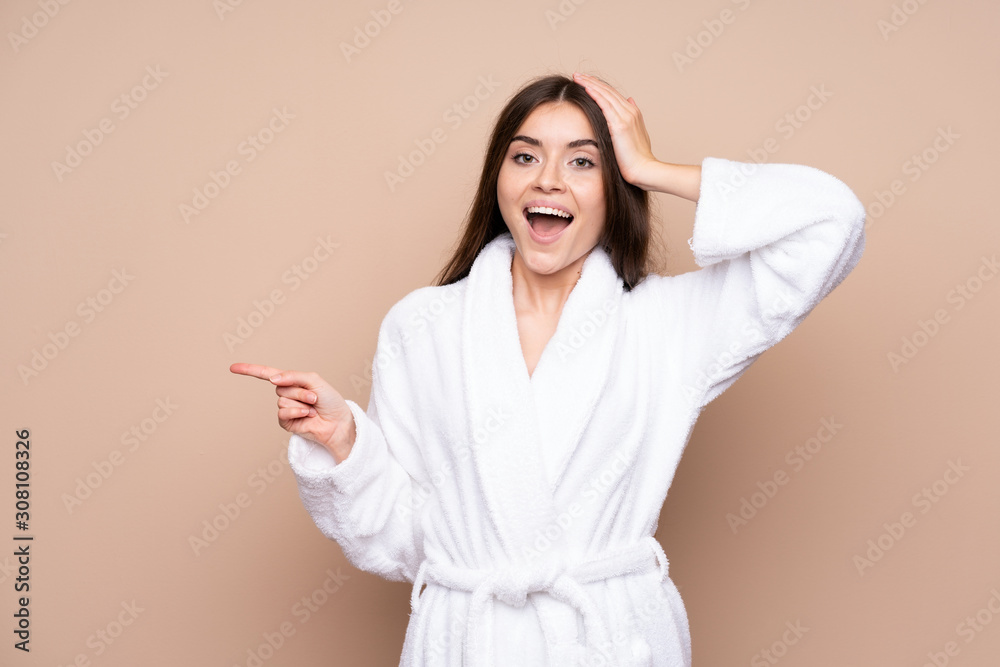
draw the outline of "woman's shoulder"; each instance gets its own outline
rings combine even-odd
[[[662,274],[654,272],[650,272],[640,280],[638,284],[625,295],[632,309],[646,309],[659,306],[665,300],[674,297],[680,290],[684,289],[694,276],[690,275],[696,272],[676,274]]]
[[[625,304],[629,314],[657,330],[661,327],[687,326],[691,323],[679,318],[679,314],[687,311],[692,304],[702,301],[709,303],[712,297],[712,288],[725,278],[720,264],[706,268],[698,268],[684,272],[665,274],[651,273],[646,276],[627,294]]]
[[[389,309],[382,323],[383,332],[393,338],[405,338],[433,327],[446,327],[460,322],[461,305],[467,282],[467,278],[448,285],[431,285],[418,288],[408,293],[400,299]]]

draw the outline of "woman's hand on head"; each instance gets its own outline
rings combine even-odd
[[[614,88],[598,78],[577,72],[573,74],[576,82],[584,86],[587,92],[597,103],[603,111],[610,133],[619,169],[626,181],[644,189],[649,189],[647,184],[653,180],[652,171],[659,162],[652,154],[650,139],[645,127],[641,112],[632,97],[626,98]]]
[[[280,426],[291,433],[306,437],[323,445],[334,457],[338,463],[346,458],[353,446],[356,436],[356,427],[353,414],[345,400],[335,389],[315,373],[279,369],[255,364],[235,363],[230,366],[230,372],[270,381],[274,386],[278,399],[278,421]]]

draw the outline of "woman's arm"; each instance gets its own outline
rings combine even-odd
[[[793,164],[753,164],[708,157],[703,161],[701,190],[695,215],[694,232],[689,244],[701,269],[676,276],[649,276],[646,289],[651,290],[661,316],[664,330],[672,332],[671,344],[676,347],[685,396],[700,409],[728,388],[762,353],[789,334],[836,287],[859,262],[864,248],[864,207],[848,186],[833,176],[813,167]]]
[[[410,434],[382,417],[378,412],[379,400],[374,386],[367,413],[355,401],[347,400],[357,423],[356,441],[348,457],[339,463],[321,444],[295,434],[290,437],[288,458],[298,486],[300,499],[316,525],[326,537],[337,542],[348,560],[356,567],[394,581],[412,581],[420,562],[419,547],[415,534],[416,515],[412,501],[416,481],[396,455],[402,447],[416,447]]]
[[[683,393],[699,410],[729,387],[762,352],[786,336],[859,262],[864,246],[864,207],[851,190],[834,176],[808,166],[791,164],[750,164],[709,157],[700,166],[668,164],[655,159],[637,104],[600,80],[583,75],[575,75],[601,107],[608,122],[620,171],[625,179],[643,189],[669,193],[697,202],[693,237],[688,241],[700,270],[674,277],[650,276],[640,288],[648,293],[659,316],[657,326],[664,332],[677,357]]]
[[[661,192],[677,196],[697,202],[699,198],[701,183],[701,165],[690,165],[666,163],[655,161],[647,164],[644,170],[633,183],[644,190],[655,192]]]
[[[392,358],[387,351],[401,349],[400,338],[406,315],[398,302],[388,312],[380,325],[375,359],[390,358],[390,363],[373,363],[371,392],[367,412],[356,403],[347,399],[356,424],[356,439],[348,455],[339,462],[318,443],[293,435],[289,444],[289,461],[296,478],[302,502],[322,533],[339,544],[348,560],[358,568],[394,581],[412,581],[422,559],[419,529],[422,489],[429,487],[416,419],[411,410],[404,362],[401,357]]]
[[[269,380],[277,386],[280,425],[291,433],[287,455],[304,506],[323,535],[339,544],[347,558],[356,567],[391,580],[412,581],[421,560],[419,539],[416,533],[420,504],[414,505],[414,498],[418,498],[420,481],[426,477],[414,421],[407,413],[408,401],[397,395],[402,363],[373,364],[372,388],[367,413],[355,402],[344,398],[316,374],[245,364],[233,364],[232,372]],[[398,334],[400,311],[394,305],[380,326],[376,360],[384,350],[391,349]]]

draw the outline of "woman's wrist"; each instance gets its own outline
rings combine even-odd
[[[353,415],[349,423],[343,424],[332,433],[323,443],[325,447],[331,454],[338,464],[347,458],[354,446],[357,436],[357,430]]]

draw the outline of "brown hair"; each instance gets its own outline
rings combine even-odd
[[[435,284],[441,286],[451,284],[467,276],[477,255],[486,244],[508,230],[498,205],[497,188],[500,169],[511,141],[518,129],[536,107],[549,102],[570,102],[580,108],[587,117],[595,133],[602,165],[602,176],[606,205],[605,227],[598,242],[608,253],[618,275],[622,278],[625,290],[629,291],[651,272],[649,250],[651,233],[650,216],[650,198],[646,191],[624,180],[619,170],[606,120],[600,107],[582,86],[567,76],[555,74],[535,78],[513,95],[499,114],[494,124],[476,194],[463,225],[459,243],[451,258],[435,279]]]

